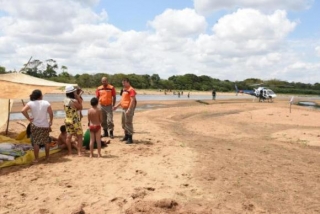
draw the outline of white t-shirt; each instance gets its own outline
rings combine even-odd
[[[31,118],[33,118],[33,124],[38,127],[49,127],[49,124],[47,110],[50,105],[50,104],[48,101],[44,100],[38,100],[34,101],[30,101],[26,104],[30,107],[32,115]]]

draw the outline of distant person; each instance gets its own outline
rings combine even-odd
[[[102,85],[97,88],[96,92],[96,96],[98,99],[101,107],[102,113],[102,126],[104,130],[103,138],[104,137],[108,137],[109,135],[108,130],[110,130],[110,138],[113,139],[114,137],[114,132],[113,111],[112,109],[116,102],[116,92],[114,86],[108,83],[108,81],[107,77],[103,77],[101,80]]]
[[[216,92],[214,88],[212,91],[212,100],[215,100],[216,98]]]
[[[260,90],[259,97],[259,102],[260,102],[264,101],[263,90]]]
[[[90,133],[90,158],[94,157],[93,156],[93,151],[95,141],[97,144],[98,153],[98,157],[101,157],[101,131],[102,115],[100,107],[99,109],[98,106],[99,102],[97,98],[95,97],[93,98],[92,98],[90,102],[92,107],[88,110],[88,122]]]
[[[34,157],[35,155],[34,163],[37,163],[39,159],[39,147],[45,145],[45,150],[46,160],[50,159],[49,158],[49,152],[50,146],[49,137],[49,133],[51,129],[53,118],[53,112],[51,106],[49,102],[45,100],[43,100],[43,96],[41,90],[35,89],[30,96],[30,101],[22,108],[21,112],[30,123],[31,141],[32,145],[34,149]],[[31,115],[28,114],[28,110],[31,110]],[[48,117],[49,114],[49,119]]]
[[[81,156],[83,136],[83,132],[82,128],[80,115],[78,113],[79,110],[82,110],[82,103],[75,87],[71,85],[67,85],[65,89],[66,96],[64,100],[64,108],[66,116],[65,117],[65,123],[67,134],[66,143],[68,148],[69,154],[70,156],[72,153],[71,146],[71,142],[72,136],[76,136],[78,146],[77,144],[78,155]]]
[[[178,98],[180,98],[180,91],[178,91]]]
[[[121,106],[123,110],[122,115],[122,127],[125,133],[125,135],[122,141],[126,141],[127,144],[132,144],[133,142],[133,118],[135,109],[137,104],[136,97],[136,92],[134,88],[132,87],[128,78],[124,78],[122,81],[123,86],[124,90],[123,91],[121,100],[118,104],[114,106],[113,110],[115,110],[120,106]]]
[[[187,97],[190,98],[190,92],[188,92]]]

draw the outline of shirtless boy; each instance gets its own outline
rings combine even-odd
[[[63,126],[60,126],[60,134],[57,140],[58,142],[58,148],[63,149],[67,149],[66,138],[67,138],[67,134],[65,125],[61,125]],[[75,142],[73,141],[71,141],[71,144],[73,148],[77,149],[77,146]]]
[[[93,157],[93,149],[95,141],[97,143],[98,153],[98,157],[101,157],[101,128],[102,116],[100,108],[98,108],[98,104],[99,102],[97,98],[95,97],[93,98],[92,98],[90,102],[92,107],[88,110],[88,123],[90,131],[90,158]]]

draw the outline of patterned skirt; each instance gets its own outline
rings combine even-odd
[[[50,129],[49,127],[38,127],[33,124],[31,124],[31,131],[32,145],[36,145],[40,146],[44,145],[48,143],[50,143],[49,137],[49,133]]]

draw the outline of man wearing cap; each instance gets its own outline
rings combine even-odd
[[[108,83],[108,81],[107,77],[102,77],[101,81],[102,85],[97,88],[96,93],[96,97],[98,98],[102,111],[102,124],[101,124],[104,130],[104,134],[103,137],[108,137],[108,130],[110,130],[110,138],[114,138],[113,132],[114,128],[113,117],[113,113],[112,109],[116,102],[116,92],[114,86]]]

